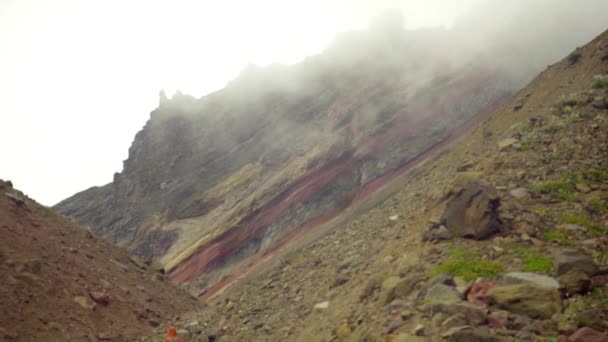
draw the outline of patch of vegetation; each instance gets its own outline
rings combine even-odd
[[[571,113],[565,117],[566,121],[566,122],[570,124],[575,123],[581,122],[585,120],[585,119],[581,117],[578,113]]]
[[[445,273],[461,277],[468,281],[474,280],[481,277],[491,279],[496,279],[504,272],[504,268],[502,264],[496,261],[490,261],[480,260],[478,256],[472,255],[462,248],[459,248],[452,251],[450,258],[436,268],[431,273],[432,276]]]
[[[608,250],[602,250],[588,249],[595,263],[599,265],[608,265]]]
[[[551,259],[545,256],[539,254],[533,250],[528,247],[521,246],[517,246],[510,250],[511,253],[515,255],[523,258],[522,262],[523,262],[522,270],[530,272],[539,272],[550,273],[553,269],[553,263]]]
[[[523,136],[520,141],[520,150],[526,151],[531,149],[534,142],[534,140],[531,136],[527,135],[525,136]]]
[[[593,182],[588,179],[580,172],[567,172],[562,175],[562,179],[567,182],[575,184],[582,183],[589,185]]]
[[[522,123],[520,128],[522,132],[527,133],[531,132],[533,128],[533,126],[531,122],[529,121],[525,121],[527,122]]]
[[[526,256],[530,254],[531,252],[529,248],[521,246],[516,246],[518,247],[513,248],[512,253],[519,256]]]
[[[608,213],[608,202],[599,198],[596,197],[589,200],[588,204],[593,208],[599,213],[604,214],[604,213]]]
[[[548,212],[548,208],[541,206],[534,208],[534,212],[535,212],[539,215],[545,216]]]
[[[551,241],[555,241],[561,243],[565,245],[571,246],[575,244],[575,241],[569,238],[568,236],[561,232],[557,231],[548,231],[550,232],[545,232],[543,235],[544,239]]]
[[[563,222],[567,224],[575,224],[584,227],[589,233],[596,234],[600,234],[604,233],[604,229],[603,229],[596,225],[591,222],[590,220],[583,216],[571,214],[563,214],[562,217]]]
[[[608,306],[608,288],[596,288],[592,290],[590,294],[590,298],[596,302],[601,305]]]
[[[586,103],[588,101],[588,97],[586,94],[582,93],[578,92],[580,93],[575,93],[569,94],[569,95],[562,98],[560,102],[562,106],[562,110],[564,110],[565,106],[568,106],[573,107],[582,104]]]
[[[548,134],[553,134],[558,132],[561,131],[566,128],[566,124],[563,120],[556,118],[554,118],[548,122],[541,128],[541,132]]]
[[[608,170],[590,169],[587,173],[587,177],[591,180],[597,182],[599,182],[608,181]]]
[[[557,200],[564,201],[572,201],[575,197],[575,190],[574,186],[565,182],[559,181],[550,181],[548,182],[537,182],[533,183],[530,187],[533,191],[538,192],[542,194],[550,194],[552,198]]]
[[[553,264],[552,260],[547,257],[540,255],[531,255],[525,258],[523,262],[523,270],[530,272],[537,272],[550,273],[553,269]]]
[[[572,320],[577,318],[580,313],[585,311],[588,310],[588,304],[580,298],[577,299],[573,299],[570,304],[564,311],[564,315],[567,319]]]
[[[593,78],[592,83],[592,87],[595,89],[600,89],[608,87],[608,75],[595,75]]]

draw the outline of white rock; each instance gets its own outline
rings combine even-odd
[[[314,309],[319,310],[323,310],[328,308],[329,306],[329,301],[324,301],[326,302],[321,302],[314,305]]]

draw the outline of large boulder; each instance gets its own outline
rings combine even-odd
[[[521,284],[501,286],[490,289],[486,295],[492,305],[514,313],[528,316],[532,318],[538,318],[549,319],[555,314],[561,312],[562,304],[558,289],[553,287],[540,286],[533,283],[525,283]]]
[[[478,180],[473,180],[466,183],[461,187],[451,192],[448,196],[446,207],[441,219],[441,223],[450,231],[452,236],[477,239],[484,239],[489,237],[501,229],[502,224],[499,218],[499,213],[500,199],[495,189],[490,185]]]
[[[574,249],[564,249],[556,253],[554,260],[555,267],[559,276],[563,275],[572,271],[580,271],[592,276],[598,271],[598,268],[591,257],[581,251]]]

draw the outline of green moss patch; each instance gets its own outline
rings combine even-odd
[[[496,261],[490,261],[480,260],[478,256],[472,255],[461,249],[455,249],[449,259],[440,265],[431,272],[432,276],[445,273],[461,277],[468,281],[474,280],[481,277],[491,279],[496,279],[504,272],[504,268],[502,264]]]

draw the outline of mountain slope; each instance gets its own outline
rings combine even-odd
[[[561,334],[569,335],[581,328],[601,341],[606,340],[608,303],[608,263],[607,248],[608,216],[608,31],[543,72],[471,133],[439,155],[429,159],[384,186],[401,189],[398,193],[368,212],[337,225],[325,236],[275,255],[274,259],[225,290],[202,313],[184,315],[184,319],[202,319],[211,323],[226,340],[405,341],[445,340],[452,341],[541,341]],[[454,189],[463,186],[463,179],[487,183],[500,197],[499,215],[501,230],[485,240],[464,239],[453,235],[448,241],[424,242],[423,235],[434,227]],[[541,291],[541,295],[530,298],[519,293],[512,303],[527,303],[520,307],[497,303],[482,286],[517,289],[504,284],[504,273],[525,271],[550,283],[559,283],[559,289],[540,290],[534,285],[526,285],[525,290]],[[479,275],[489,279],[475,283]],[[455,294],[468,288],[461,298]],[[573,268],[567,273],[564,264]]]
[[[447,54],[452,48],[444,32],[365,32],[343,37],[324,54],[296,66],[276,66],[265,69],[248,69],[224,90],[200,99],[179,95],[170,100],[163,99],[142,131],[137,134],[122,173],[116,174],[113,184],[88,190],[55,206],[57,210],[146,259],[160,259],[166,266],[174,283],[189,283],[196,288],[204,288],[250,258],[277,247],[280,241],[329,219],[376,188],[401,167],[450,135],[452,130],[489,111],[509,95],[517,81],[480,58],[475,65],[460,65],[436,69],[442,55],[428,49],[414,49],[420,39],[432,37]],[[375,34],[393,35],[389,41],[376,41]],[[351,55],[343,52],[364,47],[366,53]]]
[[[74,223],[37,204],[12,187],[9,182],[0,181],[0,273],[2,284],[0,288],[0,339],[8,341],[62,341],[105,340],[131,340],[146,334],[154,327],[173,318],[176,313],[196,309],[198,302],[184,291],[173,287],[164,281],[164,276],[108,242],[100,240]]]
[[[384,199],[376,190],[431,154],[491,112],[566,47],[579,40],[582,35],[569,32],[562,41],[550,41],[566,29],[542,22],[538,23],[540,29],[520,40],[510,41],[507,48],[494,43],[483,49],[479,45],[482,40],[500,40],[513,34],[513,27],[488,27],[489,37],[477,26],[460,25],[451,30],[435,29],[405,31],[399,15],[378,19],[368,31],[342,33],[325,52],[292,66],[273,65],[266,68],[249,67],[223,90],[199,99],[179,94],[168,100],[162,93],[160,104],[144,127],[136,136],[122,171],[116,174],[111,184],[86,190],[56,205],[55,209],[111,241],[123,246],[147,260],[158,260],[165,265],[173,282],[188,285],[193,292],[209,296],[224,284],[257,266],[310,230],[331,221],[349,208]],[[566,18],[577,21],[573,11]]]

